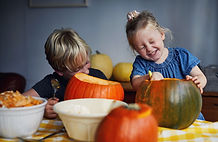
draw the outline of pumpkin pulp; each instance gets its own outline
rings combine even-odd
[[[106,80],[98,78],[91,76],[87,76],[79,73],[75,75],[80,81],[91,83],[95,84],[104,85],[113,85],[118,84],[118,82]]]

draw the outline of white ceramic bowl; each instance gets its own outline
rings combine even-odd
[[[124,105],[128,105],[124,102],[110,99],[92,98],[85,98],[83,99],[74,99],[60,102],[54,105],[54,111],[57,112],[64,125],[66,130],[69,137],[75,139],[73,140],[86,141],[94,141],[95,133],[98,126],[102,119],[113,109],[119,106]]]
[[[8,138],[23,137],[29,136],[35,133],[39,127],[44,114],[44,111],[47,100],[42,98],[37,97],[33,97],[36,99],[43,100],[43,104],[42,102],[41,104],[28,107],[24,107],[8,108],[0,108],[0,137]]]

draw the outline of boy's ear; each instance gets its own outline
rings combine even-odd
[[[63,73],[59,71],[55,71],[57,70],[54,71],[60,76],[63,76]]]

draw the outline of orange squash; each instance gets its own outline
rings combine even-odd
[[[186,128],[192,124],[195,121],[199,114],[201,110],[202,104],[202,100],[200,92],[196,85],[191,81],[176,79],[171,78],[173,79],[168,78],[163,80],[157,81],[147,81],[149,80],[144,81],[138,89],[136,95],[135,102],[140,103],[144,103],[150,105],[153,109],[153,113],[158,122],[159,126],[171,128],[176,129],[182,129]]]
[[[64,100],[74,99],[81,98],[104,98],[118,100],[123,100],[124,98],[124,92],[123,88],[119,82],[111,81],[102,79],[95,77],[82,73],[77,73],[71,78],[67,85],[65,93]]]
[[[156,119],[152,116],[152,108],[145,104],[130,104],[127,106],[121,106],[112,110],[101,122],[98,127],[96,133],[95,142],[157,142],[158,138],[158,127]]]

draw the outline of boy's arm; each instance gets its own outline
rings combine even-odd
[[[38,93],[33,89],[31,89],[27,91],[22,94],[22,95],[27,96],[31,96],[40,97]]]
[[[54,104],[55,104],[60,100],[57,98],[52,98],[48,99],[48,101],[45,107],[44,117],[45,116],[47,118],[52,119],[57,117],[57,115],[54,111],[53,108]],[[38,93],[33,89],[31,89],[27,91],[22,94],[22,95],[27,96],[31,96],[40,97]]]

